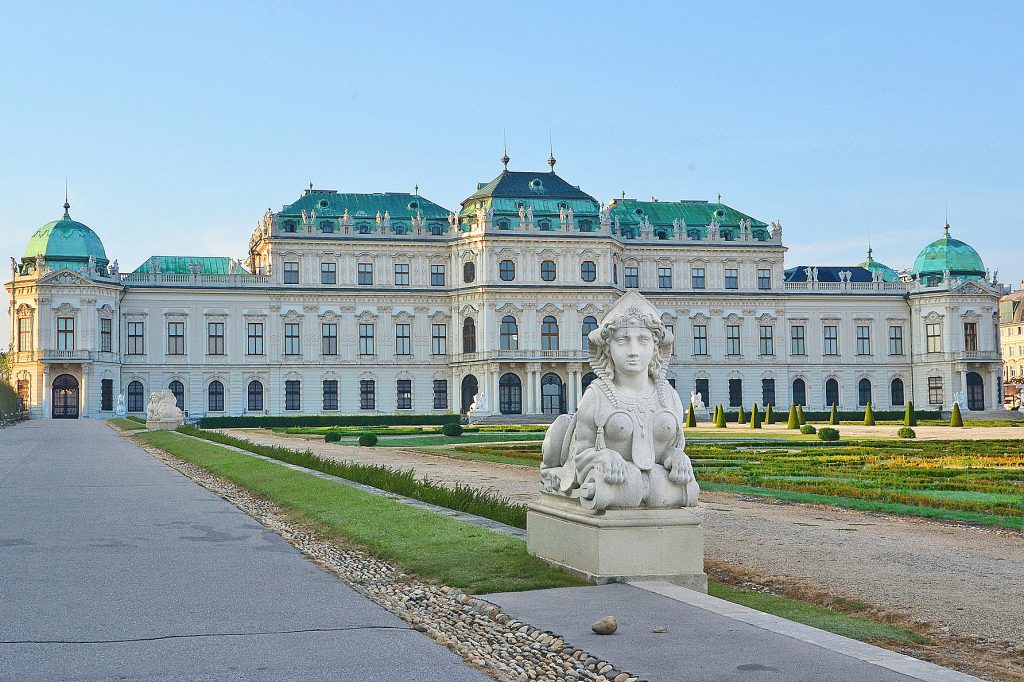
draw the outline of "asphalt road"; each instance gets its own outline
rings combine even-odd
[[[0,679],[233,679],[489,680],[390,613],[306,560],[299,552],[232,505],[166,467],[98,421],[31,421],[0,432]]]

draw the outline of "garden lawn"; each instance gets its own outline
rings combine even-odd
[[[110,419],[110,423],[114,424],[123,429],[128,430],[144,430],[146,427],[144,421],[142,424],[138,421],[122,417],[115,417]]]
[[[197,465],[280,505],[296,522],[321,526],[336,536],[350,540],[418,575],[475,593],[514,591],[578,585],[579,581],[527,553],[525,541],[426,510],[415,508],[335,482],[319,478],[173,432],[147,432],[136,437],[181,459]]]

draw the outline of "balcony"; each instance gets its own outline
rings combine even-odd
[[[42,351],[42,356],[41,360],[44,362],[83,362],[92,360],[92,352],[87,350],[63,350],[47,349]]]
[[[195,286],[232,288],[237,287],[263,287],[271,283],[271,276],[245,273],[229,274],[205,274],[201,273],[193,274],[169,273],[133,273],[120,274],[121,283],[127,286],[169,286],[188,287]]]
[[[1000,353],[996,351],[963,351],[955,354],[957,360],[968,361],[1000,361]]]

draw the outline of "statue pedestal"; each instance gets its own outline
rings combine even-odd
[[[177,429],[182,423],[180,420],[146,420],[146,429],[150,431],[167,430],[172,431]]]
[[[544,493],[538,500],[527,505],[527,544],[528,552],[581,578],[599,583],[627,580],[663,580],[703,592],[707,592],[707,577],[703,569],[703,532],[696,514],[691,509],[618,509],[596,512],[585,510],[576,501]]]

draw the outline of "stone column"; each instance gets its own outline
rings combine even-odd
[[[82,364],[81,366],[81,385],[80,389],[81,399],[80,417],[87,417],[90,415],[89,408],[91,385],[89,378],[91,370],[90,366]]]
[[[492,414],[496,414],[500,413],[498,400],[499,392],[500,369],[499,365],[496,364],[491,367],[491,381],[488,401],[489,403],[489,408]]]
[[[49,364],[44,364],[42,379],[42,411],[41,418],[51,418],[51,389],[50,385],[51,375]]]

